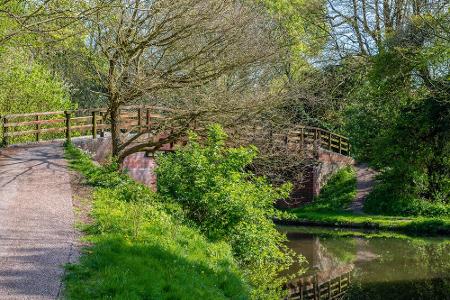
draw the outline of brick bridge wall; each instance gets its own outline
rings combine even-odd
[[[146,157],[145,153],[141,152],[130,155],[126,158],[122,164],[122,169],[126,170],[128,175],[135,180],[153,188],[153,190],[156,186],[156,177],[155,172],[156,163],[154,157]],[[100,163],[104,162],[111,154],[111,142],[110,138],[98,138],[94,140],[90,138],[84,138],[80,139],[74,139],[73,142],[78,147],[91,154],[94,160]]]
[[[344,167],[354,165],[355,163],[354,159],[350,157],[337,153],[319,148],[312,163],[306,167],[304,174],[305,177],[302,183],[295,184],[290,199],[287,199],[278,201],[277,206],[283,208],[292,208],[301,206],[303,204],[308,203],[313,201],[314,197],[318,196],[321,190],[331,176]]]
[[[291,199],[281,200],[276,205],[280,207],[287,208],[297,207],[305,203],[311,202],[315,196],[319,195],[321,189],[326,183],[329,178],[338,170],[346,166],[352,165],[356,162],[350,157],[337,153],[319,148],[316,152],[314,162],[306,169],[304,182],[295,186],[290,198]],[[130,177],[154,189],[156,186],[156,177],[155,172],[156,163],[154,157],[148,157],[142,152],[128,156],[123,162],[122,167]],[[88,138],[82,138],[73,140],[75,145],[90,153],[95,161],[100,162],[104,162],[111,153],[111,142],[109,138],[98,138],[95,140]]]

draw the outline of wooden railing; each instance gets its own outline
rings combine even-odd
[[[338,153],[349,156],[351,150],[351,146],[348,138],[343,136],[320,128],[307,126],[298,126],[282,132],[273,132],[269,129],[258,126],[254,127],[250,127],[240,128],[240,132],[231,135],[234,137],[241,143],[253,143],[257,145],[265,144],[269,144],[273,147],[279,150],[284,149],[288,151],[297,151],[301,149],[307,149],[307,146],[319,146],[323,149],[326,149]]]
[[[15,143],[48,140],[63,138],[69,140],[73,137],[89,134],[95,139],[98,135],[104,136],[105,132],[110,130],[109,119],[104,117],[108,110],[101,107],[97,109],[87,109],[60,111],[37,113],[15,114],[6,115],[1,117],[3,135],[2,144],[6,146]],[[169,109],[151,106],[126,106],[121,108],[120,119],[120,123],[121,129],[128,130],[145,126],[149,127],[153,125],[159,120],[166,118],[163,113],[172,111]]]
[[[98,135],[103,136],[110,129],[109,118],[105,117],[108,109],[102,108],[37,113],[15,114],[1,116],[3,137],[2,144],[6,146],[15,143],[59,139],[65,139],[69,140],[73,137],[90,134],[95,139]],[[350,144],[348,138],[320,128],[304,126],[299,126],[282,133],[273,133],[262,127],[240,128],[240,135],[232,135],[236,142],[249,143],[255,142],[256,138],[262,140],[258,143],[269,143],[278,147],[284,147],[290,151],[296,151],[300,149],[305,149],[309,145],[315,145],[328,150],[345,155],[350,155]],[[167,119],[174,110],[152,106],[125,106],[121,108],[120,119],[121,129],[129,131],[135,128],[149,128],[163,119]],[[197,130],[201,131],[200,123]]]
[[[351,271],[342,275],[327,281],[320,283],[317,276],[312,276],[311,279],[306,281],[302,280],[288,284],[287,288],[290,293],[286,299],[295,300],[319,300],[324,299],[329,300],[342,299],[345,294],[350,286],[351,278]]]

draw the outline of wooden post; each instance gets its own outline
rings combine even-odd
[[[150,116],[151,118],[150,113],[150,108],[147,108],[146,111],[146,121],[147,129],[150,130]]]
[[[97,137],[97,128],[96,113],[98,112],[94,111],[92,113],[92,135],[93,139],[96,139]]]
[[[338,288],[339,294],[341,294],[342,288],[342,277],[343,276],[339,275],[339,290]]]
[[[300,286],[300,299],[303,300],[304,300],[304,286],[302,283]]]
[[[318,282],[318,278],[317,274],[314,275],[313,288],[313,295],[315,300],[320,300],[320,296]]]
[[[170,143],[169,147],[171,147],[168,149],[172,150],[174,145],[174,141],[172,140]],[[172,128],[170,135],[172,136],[174,131]]]
[[[331,152],[332,149],[332,135],[330,131],[329,136],[328,147]]]
[[[71,115],[70,111],[65,111],[65,116],[66,134],[66,142],[69,143],[70,143],[71,139],[71,126],[70,121]]]
[[[305,135],[304,129],[302,126],[301,131],[301,140],[302,148],[304,148],[304,142],[305,138],[304,134]]]
[[[332,297],[331,292],[331,280],[329,280],[327,285],[328,287],[328,299],[330,300],[332,299],[331,295]]]
[[[142,127],[142,108],[138,108],[138,131],[141,132],[142,130],[141,125]]]
[[[342,139],[340,135],[339,138],[339,153],[342,154]]]
[[[40,140],[40,123],[37,123],[36,126],[36,141],[39,142]],[[36,115],[35,120],[35,121],[39,122],[39,115]]]
[[[8,132],[9,130],[8,125],[8,121],[7,117],[4,117],[3,120],[3,144],[4,146],[8,146],[9,144],[9,139]]]
[[[100,112],[101,121],[100,122],[101,127],[100,132],[100,137],[104,137],[105,130],[104,129],[104,112]]]

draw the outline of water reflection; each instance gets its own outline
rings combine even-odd
[[[353,280],[349,291],[345,297],[351,299],[450,299],[450,239],[440,238],[413,238],[404,236],[390,237],[343,237],[341,232],[337,232],[331,229],[312,230],[304,227],[283,227],[282,231],[286,232],[289,240],[288,245],[295,251],[304,255],[308,261],[308,274],[317,274],[319,281],[323,282],[337,277],[353,269]]]

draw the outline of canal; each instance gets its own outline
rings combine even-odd
[[[304,277],[314,277],[322,284],[351,272],[351,281],[343,299],[397,299],[432,299],[441,300],[450,299],[450,238],[438,237],[412,237],[400,234],[377,232],[367,232],[308,227],[280,227],[281,231],[287,234],[289,247],[306,258],[307,263],[293,266],[292,273],[302,267],[305,271]]]

